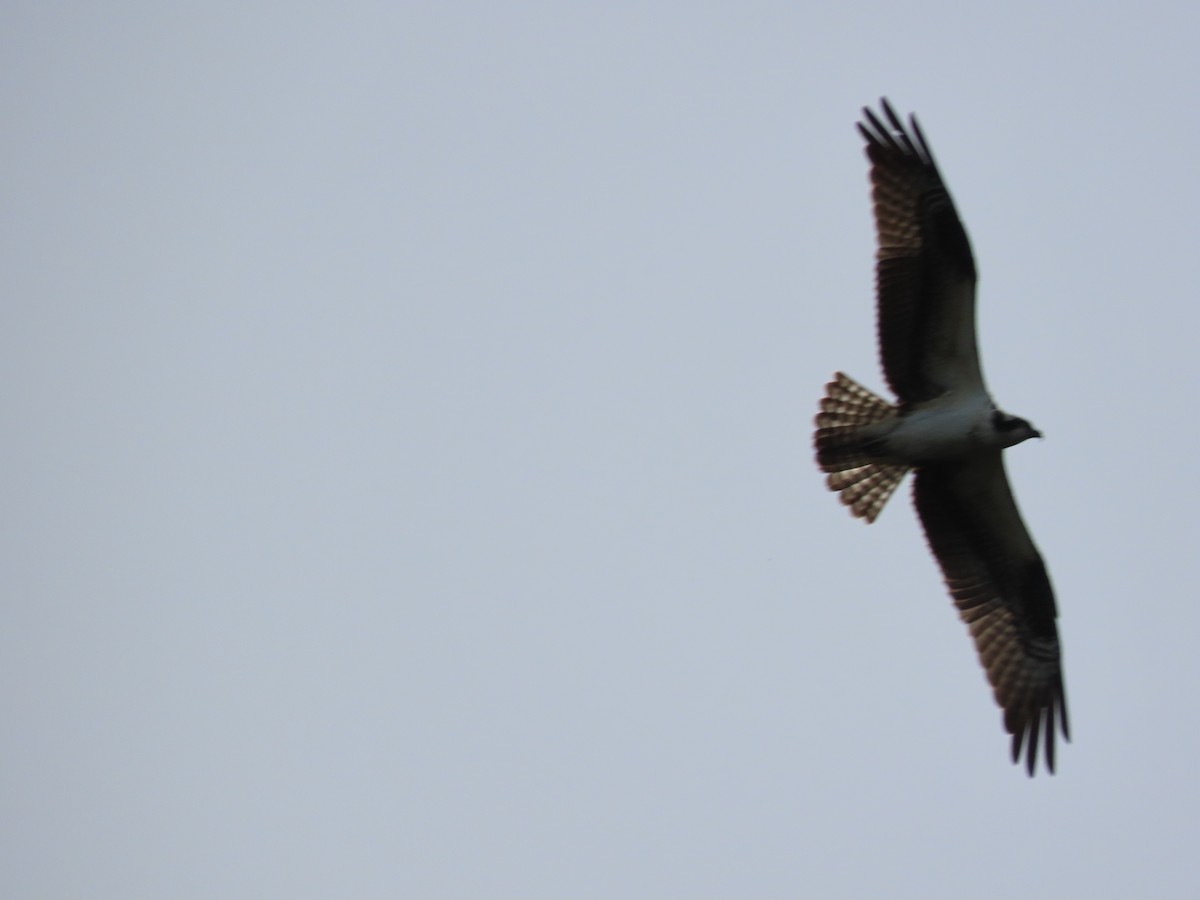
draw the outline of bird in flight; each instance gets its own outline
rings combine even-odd
[[[876,270],[878,342],[885,379],[898,399],[893,404],[839,372],[827,386],[815,422],[815,455],[828,483],[855,516],[872,523],[908,472],[914,472],[914,504],[959,615],[969,629],[1012,741],[1013,763],[1024,754],[1029,774],[1033,776],[1043,737],[1046,767],[1054,772],[1056,725],[1069,740],[1056,606],[1046,567],[1019,514],[1004,467],[1002,450],[1040,435],[1027,420],[1001,412],[986,391],[978,353],[975,324],[976,269],[969,240],[915,116],[905,125],[884,98],[881,117],[865,107],[858,128],[867,145],[878,246]]]

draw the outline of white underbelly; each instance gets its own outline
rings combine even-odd
[[[954,460],[972,456],[987,448],[983,436],[989,433],[992,410],[990,402],[941,406],[914,412],[900,419],[887,440],[888,455],[902,461]]]

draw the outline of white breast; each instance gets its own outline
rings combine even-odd
[[[993,404],[985,394],[976,393],[964,398],[949,395],[901,418],[887,438],[888,455],[903,461],[953,460],[972,456],[991,446]]]

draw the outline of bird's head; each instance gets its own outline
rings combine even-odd
[[[998,409],[993,412],[992,422],[995,435],[1001,447],[1011,447],[1033,437],[1042,438],[1042,434],[1037,430],[1025,419],[1010,415]]]

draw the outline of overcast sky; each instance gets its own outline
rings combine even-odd
[[[1198,88],[1195,4],[939,4],[665,3],[12,4],[0,11],[3,304],[4,613],[0,634],[0,895],[16,898],[302,898],[1195,897],[1198,812],[1196,475]],[[873,236],[858,111],[883,95],[919,116],[970,233],[981,275],[980,338],[989,385],[1000,404],[1047,435],[1008,452],[1009,475],[1058,593],[1072,734],[1052,778],[1011,766],[1001,718],[902,490],[870,528],[846,514],[812,463],[810,426],[824,382],[837,369],[882,390],[874,343]]]

